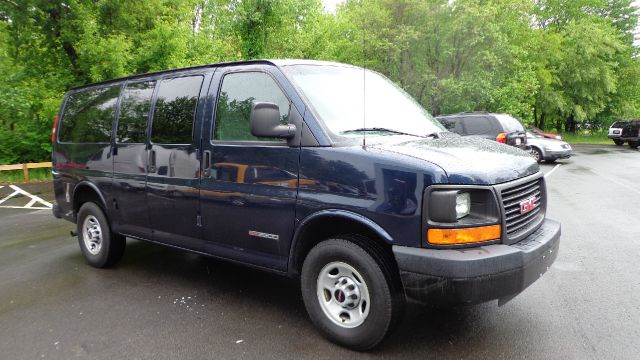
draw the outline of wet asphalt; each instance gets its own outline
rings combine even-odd
[[[560,166],[544,164],[549,194],[548,217],[562,221],[563,232],[558,259],[543,277],[510,302],[501,307],[495,302],[475,306],[441,310],[409,306],[399,329],[379,347],[368,353],[356,353],[331,344],[318,335],[306,315],[296,281],[152,244],[129,240],[124,260],[114,269],[100,270],[89,267],[81,257],[76,240],[68,236],[73,224],[55,218],[46,210],[0,209],[0,359],[323,359],[373,358],[500,359],[640,359],[640,153],[621,146],[576,146],[576,157],[559,162]],[[49,184],[24,186],[45,199],[51,199]]]

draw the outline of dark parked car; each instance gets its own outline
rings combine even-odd
[[[98,268],[112,266],[123,256],[127,237],[165,245],[300,279],[303,300],[310,318],[326,338],[359,351],[377,345],[399,323],[406,298],[426,304],[473,304],[492,300],[507,301],[539,278],[557,258],[560,238],[560,223],[546,218],[547,192],[543,175],[533,157],[517,149],[481,139],[441,136],[444,128],[402,90],[378,73],[338,63],[287,60],[226,63],[133,76],[72,89],[65,95],[53,133],[54,216],[76,223],[78,243],[87,263]],[[363,106],[363,84],[366,84],[366,110]]]
[[[492,140],[519,148],[528,151],[526,131],[523,126],[518,120],[507,114],[499,114],[480,112],[473,112],[438,116],[437,118],[448,130],[464,136],[474,136]]]
[[[628,142],[629,146],[634,149],[637,149],[640,144],[640,120],[635,120],[631,121],[628,121],[622,124],[621,134],[618,141],[624,142]]]
[[[610,127],[608,133],[608,138],[612,139],[614,141],[615,145],[622,146],[624,143],[624,141],[620,139],[624,126],[630,122],[628,121],[615,121]]]

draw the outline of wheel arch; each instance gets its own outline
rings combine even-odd
[[[314,246],[325,239],[335,236],[354,234],[358,234],[365,235],[369,240],[388,247],[390,252],[394,240],[390,234],[374,221],[360,214],[344,210],[322,210],[308,216],[300,222],[295,231],[290,249],[288,264],[288,272],[290,276],[299,276],[305,257]]]
[[[75,186],[72,199],[74,219],[76,219],[79,210],[82,204],[89,201],[95,202],[99,206],[105,211],[105,216],[107,207],[106,205],[106,201],[102,193],[99,189],[95,184],[88,181],[82,181]]]

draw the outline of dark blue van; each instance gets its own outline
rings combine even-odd
[[[555,260],[559,248],[560,224],[546,218],[546,186],[541,170],[528,153],[494,141],[459,137],[448,132],[404,91],[378,73],[345,64],[310,61],[287,60],[279,61],[251,61],[194,67],[127,77],[72,89],[66,94],[55,127],[52,159],[56,201],[54,216],[76,223],[79,246],[88,263],[98,268],[114,265],[124,254],[126,237],[158,243],[299,278],[304,302],[311,319],[326,338],[360,351],[377,346],[399,321],[406,299],[430,305],[473,304],[492,300],[507,301],[540,277]]]

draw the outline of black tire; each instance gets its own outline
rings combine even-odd
[[[616,146],[620,146],[624,145],[624,141],[617,139],[613,139],[613,143],[614,142]]]
[[[548,159],[544,161],[547,163],[554,163],[558,160],[556,159]]]
[[[404,295],[397,268],[391,253],[378,244],[365,238],[354,236],[326,240],[316,245],[309,253],[304,262],[301,275],[301,286],[304,303],[311,320],[323,335],[331,341],[354,350],[363,351],[373,348],[394,330],[402,316],[405,302]],[[364,306],[369,306],[367,314],[359,325],[349,328],[339,325],[325,312],[326,306],[321,304],[321,297],[318,285],[320,277],[326,269],[331,269],[332,264],[346,264],[354,269],[363,279],[370,303],[360,300],[357,311],[361,311]],[[340,296],[336,291],[326,303],[337,302]],[[342,295],[342,299],[346,303],[350,297]],[[333,286],[340,285],[339,277]],[[325,300],[329,292],[324,290]],[[354,274],[354,278],[359,280],[358,276]]]
[[[637,149],[639,147],[640,143],[639,141],[629,141],[628,143],[630,148],[635,149]]]
[[[531,153],[535,160],[539,163],[540,163],[544,160],[543,157],[542,153],[538,148],[534,147],[531,148]]]
[[[110,225],[101,207],[91,201],[83,204],[78,212],[77,223],[77,233],[79,245],[82,253],[87,263],[92,266],[98,268],[103,268],[112,266],[118,262],[122,257],[124,253],[126,240],[123,236],[115,234],[111,232]],[[98,230],[94,229],[85,231],[85,228],[90,226],[94,223]],[[96,234],[99,234],[99,247],[96,240],[88,240],[98,238]],[[87,241],[84,240],[86,235]]]

